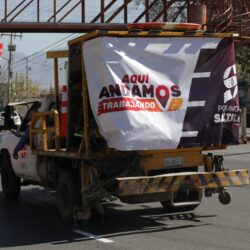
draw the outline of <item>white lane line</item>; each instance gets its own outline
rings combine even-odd
[[[204,107],[205,105],[205,101],[190,101],[189,103],[188,101],[187,107]]]
[[[181,138],[182,137],[197,137],[198,133],[198,131],[186,131],[182,132]]]
[[[112,243],[115,242],[106,238],[102,238],[101,236],[94,235],[90,233],[80,230],[75,230],[72,232],[74,232],[81,235],[86,236],[92,239],[94,239],[101,242],[106,243]]]
[[[193,73],[192,78],[210,78],[211,74],[211,72],[202,72],[198,73]]]

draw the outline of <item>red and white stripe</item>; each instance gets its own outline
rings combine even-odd
[[[62,87],[62,92],[61,107],[60,124],[60,134],[62,138],[65,138],[67,133],[67,110],[68,104],[67,91],[67,87],[68,86],[64,85]]]
[[[67,99],[67,87],[68,86],[64,85],[62,87],[62,93],[61,108],[61,113],[67,113],[68,100]]]
[[[0,60],[3,54],[3,45],[4,44],[0,43]]]

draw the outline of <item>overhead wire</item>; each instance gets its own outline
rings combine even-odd
[[[45,63],[46,62],[42,63],[35,62],[36,59],[40,57],[44,56],[44,52],[49,49],[53,49],[57,48],[62,45],[61,44],[65,42],[65,40],[77,34],[75,33],[71,33],[63,38],[39,50],[27,56],[21,58],[17,60],[12,63],[12,67],[16,68],[21,63],[25,60],[29,59],[29,63],[34,64],[45,66],[49,64],[52,65],[49,61]],[[44,1],[43,14],[47,16],[50,16],[51,10],[51,3]],[[109,17],[119,9],[119,7],[116,8],[105,14],[106,19],[107,18]],[[26,15],[23,20],[27,20],[27,18],[34,17],[36,12],[34,11],[31,12],[33,13],[28,16]],[[35,7],[31,5],[30,7],[34,8]],[[130,10],[133,10],[133,8],[130,8]],[[7,59],[5,58],[5,60],[9,60]]]
[[[44,56],[44,52],[49,49],[53,49],[58,47],[68,39],[76,34],[77,33],[72,33],[74,34],[70,34],[59,40],[35,52],[27,56],[22,57],[19,59],[13,62],[11,65],[12,68],[16,68],[20,66],[18,65],[29,58],[29,63],[37,65],[42,65],[44,70],[34,71],[33,70],[32,75],[35,75],[42,72],[47,72],[52,70],[52,63],[48,61],[43,63],[40,63],[33,61],[42,56]],[[25,21],[30,19],[28,18],[32,18],[34,17],[36,12],[34,11],[30,11],[28,17],[27,14],[23,17],[19,18],[19,21]],[[50,16],[52,12],[51,11],[51,6],[50,2],[45,4],[45,9],[42,14],[48,14],[45,16]],[[4,70],[4,74],[0,76],[1,77],[0,79],[4,80],[5,79],[7,75],[6,70],[8,66],[6,63]],[[7,61],[10,59],[3,57],[4,60]],[[32,6],[31,4],[30,8],[34,9],[34,5]],[[15,57],[20,57],[16,55],[15,55]],[[3,67],[2,70],[3,72]]]
[[[58,44],[63,41],[67,39],[76,34],[77,33],[72,33],[74,34],[71,34],[63,38],[58,41],[51,44],[41,49],[40,50],[33,53],[20,59],[20,60],[13,62],[12,66],[13,65],[16,64],[34,56],[39,55],[39,57],[41,56],[44,54],[40,55],[39,54],[44,52],[49,49],[58,47]],[[38,57],[34,57],[36,58],[31,58],[33,59],[29,61],[31,61]]]
[[[42,53],[46,50],[59,43],[69,38],[75,34],[76,33],[73,33],[63,38],[56,42],[51,44],[40,50],[36,52],[24,57],[19,60],[13,62],[12,65],[12,66],[27,59],[28,58],[32,57],[40,53]],[[49,12],[51,12],[51,3],[45,2],[45,9],[43,9],[43,14],[46,13],[48,13],[48,17],[50,15]],[[27,17],[27,14],[24,19],[21,18],[22,21],[27,20],[28,17],[34,17],[36,13],[36,11],[31,11],[32,14]],[[28,7],[34,9],[35,7],[35,5],[31,4],[32,5]]]
[[[32,75],[35,74],[45,72],[49,70],[50,72],[50,70],[54,70],[54,68],[52,67],[44,67],[43,70],[38,70],[32,71]],[[64,65],[62,63],[60,64],[59,62],[59,67]]]
[[[44,48],[43,48],[40,50],[29,55],[24,57],[19,60],[13,62],[12,65],[12,66],[27,59],[28,58],[30,58],[37,55],[40,55],[38,56],[33,58],[29,61],[31,62],[35,59],[41,56],[43,56],[38,54],[45,52],[44,51],[46,50],[53,47],[54,46],[55,46],[54,48],[58,47],[59,46],[58,44],[62,42],[67,39],[76,34],[77,33],[73,33],[71,34],[67,36],[66,36],[58,41],[56,41],[56,42],[49,45]],[[119,7],[115,9],[106,14],[105,17],[109,17],[111,15],[116,11],[120,8]],[[49,10],[49,6],[51,10],[51,5],[47,4],[47,6],[45,5],[47,8],[45,12],[46,12]],[[56,46],[57,44],[58,46]]]
[[[28,57],[32,57],[32,59],[30,61],[32,62],[33,60],[38,58],[44,55],[44,54],[39,55],[39,53],[42,53],[49,49],[54,49],[59,47],[64,43],[66,42],[64,40],[68,39],[76,34],[77,33],[73,33],[65,37],[59,41],[55,43],[54,43],[42,50],[38,53],[34,54]],[[33,57],[34,56],[36,57]]]

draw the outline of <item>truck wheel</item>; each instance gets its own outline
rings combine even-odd
[[[62,172],[59,176],[57,184],[57,203],[60,214],[63,219],[68,220],[73,220],[73,215],[74,209],[77,203],[76,187],[75,187],[74,183],[73,176],[71,173],[67,172]]]
[[[219,194],[218,198],[221,203],[221,204],[226,205],[228,205],[231,201],[232,197],[230,193],[228,191],[224,191],[220,193]]]
[[[1,180],[3,192],[6,199],[14,199],[18,197],[20,193],[20,189],[21,183],[20,178],[16,176],[13,170],[9,155],[7,153],[3,153],[2,156],[2,161],[1,176]]]

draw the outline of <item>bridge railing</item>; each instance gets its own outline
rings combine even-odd
[[[215,13],[217,13],[217,16],[208,21],[207,26],[209,30],[214,30],[217,32],[227,32],[230,25],[231,25],[233,18],[233,7],[231,3],[229,5],[223,13],[218,13],[218,10],[215,10]]]
[[[0,22],[33,22],[40,23],[38,22],[58,23],[65,22],[88,23],[110,23],[119,20],[118,23],[157,21],[164,17],[166,20],[166,13],[173,4],[176,4],[177,0],[145,0],[141,1],[131,0],[98,0],[93,1],[83,0],[25,0],[18,1],[8,0],[0,0],[0,5],[2,5],[0,9]],[[161,7],[158,13],[150,20],[150,14],[156,5],[160,5]]]

